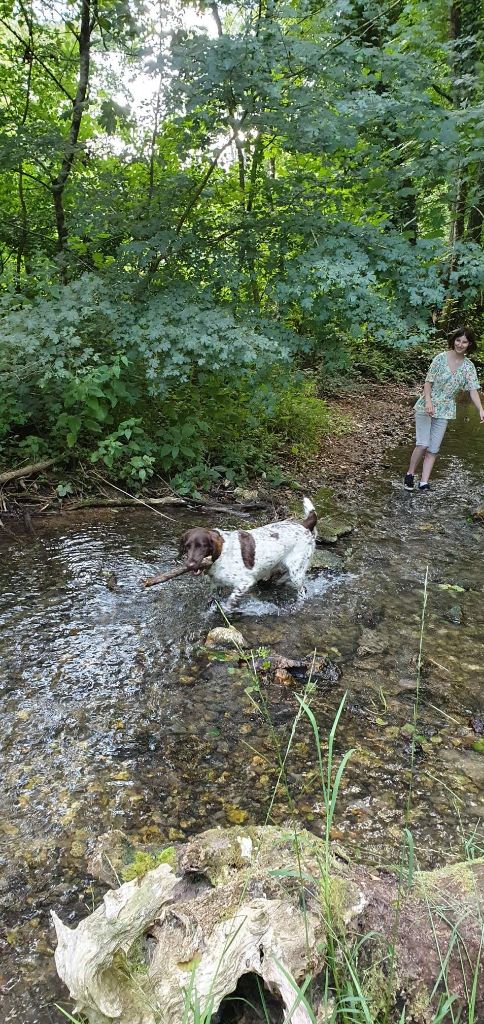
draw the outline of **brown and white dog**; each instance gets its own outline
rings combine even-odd
[[[277,583],[287,583],[299,593],[303,591],[303,581],[315,549],[317,516],[314,506],[308,498],[303,498],[305,519],[301,523],[285,520],[247,531],[228,531],[199,527],[189,530],[181,537],[179,549],[189,569],[195,573],[199,570],[204,558],[211,556],[213,562],[206,571],[219,587],[229,587],[231,592],[224,606],[228,610],[232,610],[243,595],[249,591],[257,582],[277,577]]]

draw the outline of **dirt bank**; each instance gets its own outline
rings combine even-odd
[[[339,399],[333,399],[328,403],[339,417],[345,417],[350,424],[347,432],[326,437],[315,461],[308,469],[308,484],[325,482],[342,496],[364,486],[367,479],[385,467],[386,451],[403,443],[412,441],[414,430],[412,407],[415,399],[413,390],[407,386],[392,384],[365,384],[364,389],[347,393]]]

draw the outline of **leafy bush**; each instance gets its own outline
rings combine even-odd
[[[335,308],[333,319],[324,323],[322,297],[325,289],[320,262],[315,289],[304,324],[297,317],[297,282],[294,276],[293,314],[287,317],[288,329],[246,308],[243,319],[228,303],[216,302],[210,292],[178,280],[140,298],[124,277],[102,279],[91,272],[65,286],[33,283],[28,296],[7,290],[0,298],[0,320],[4,341],[0,353],[0,385],[4,399],[0,413],[0,439],[7,459],[9,436],[26,456],[41,457],[50,453],[79,455],[105,467],[113,477],[135,486],[145,484],[156,472],[182,494],[209,488],[223,478],[240,482],[263,472],[276,479],[278,460],[289,453],[297,459],[316,452],[322,435],[334,427],[326,405],[317,393],[317,380],[346,374],[353,363],[360,372],[383,378],[401,360],[397,375],[404,375],[407,355],[398,356],[381,337],[378,345],[364,328],[348,333],[348,324]],[[313,369],[297,373],[292,367],[297,348]],[[323,302],[331,303],[341,283],[334,276]],[[350,280],[355,284],[359,265],[351,268]],[[364,283],[360,281],[358,294],[365,309],[363,301]],[[313,280],[317,267],[313,261],[309,270]]]
[[[334,417],[325,402],[317,396],[317,381],[315,375],[307,374],[303,377],[299,376],[288,384],[278,402],[274,427],[274,432],[291,445],[291,451],[296,455],[315,455],[322,437],[334,428]]]
[[[4,397],[0,420],[0,439],[14,434],[34,456],[42,447],[60,453],[77,448],[124,480],[145,482],[156,469],[183,485],[179,475],[189,471],[188,486],[193,488],[196,477],[207,483],[221,475],[243,475],[251,462],[262,466],[265,455],[260,450],[261,437],[258,422],[261,409],[269,404],[267,389],[263,397],[251,394],[254,370],[262,378],[276,363],[288,360],[293,337],[276,324],[246,315],[242,324],[227,305],[216,304],[208,292],[197,291],[182,281],[141,301],[114,280],[111,287],[91,273],[66,286],[51,285],[29,295],[5,292],[0,300],[0,320],[5,341],[0,352],[0,383]]]
[[[350,345],[351,361],[351,373],[356,373],[368,379],[377,380],[381,382],[392,381],[412,383],[426,372],[430,358],[429,349],[417,344],[410,349],[395,348],[387,344],[376,345],[367,337],[363,337]]]
[[[97,448],[91,455],[91,461],[95,463],[102,461],[107,468],[112,471],[117,478],[144,483],[154,473],[155,457],[155,444],[147,435],[141,425],[141,419],[132,418],[121,422],[115,430],[101,440]]]

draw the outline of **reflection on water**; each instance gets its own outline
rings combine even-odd
[[[54,978],[48,910],[54,906],[67,922],[76,923],[98,897],[86,875],[86,848],[93,838],[109,828],[122,828],[141,842],[173,842],[208,826],[265,820],[277,775],[269,730],[247,693],[247,668],[235,661],[213,661],[200,651],[200,641],[220,619],[205,579],[181,577],[164,587],[142,590],[139,579],[168,567],[176,555],[176,537],[195,521],[181,516],[175,526],[148,512],[115,512],[36,522],[37,539],[2,540],[0,575],[2,734],[2,872],[4,1021],[41,1024],[61,1019],[52,1002],[66,997]],[[482,756],[475,750],[482,697],[482,639],[483,631],[482,528],[472,523],[469,513],[483,501],[484,430],[463,411],[458,426],[450,426],[431,495],[408,494],[400,482],[407,453],[394,453],[388,473],[350,508],[357,529],[338,546],[345,569],[310,577],[304,603],[282,590],[253,591],[235,618],[252,648],[266,647],[293,659],[324,652],[342,671],[337,683],[318,682],[310,700],[323,736],[327,734],[344,692],[348,695],[337,738],[338,753],[354,748],[341,791],[333,836],[355,856],[382,864],[397,860],[407,791],[424,576],[430,569],[414,792],[410,822],[421,866],[460,857],[482,814]],[[301,720],[287,764],[289,782],[301,822],[318,833],[325,827],[310,728]],[[299,705],[291,687],[263,682],[274,727],[284,744]],[[289,815],[287,796],[280,790],[273,801],[271,821],[279,823]],[[240,526],[240,520],[217,517],[213,525]]]

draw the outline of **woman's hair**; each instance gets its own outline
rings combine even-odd
[[[476,340],[474,332],[472,329],[465,327],[460,327],[453,331],[448,337],[448,349],[455,349],[455,340],[459,337],[465,336],[468,342],[467,354],[473,351],[476,347]]]

